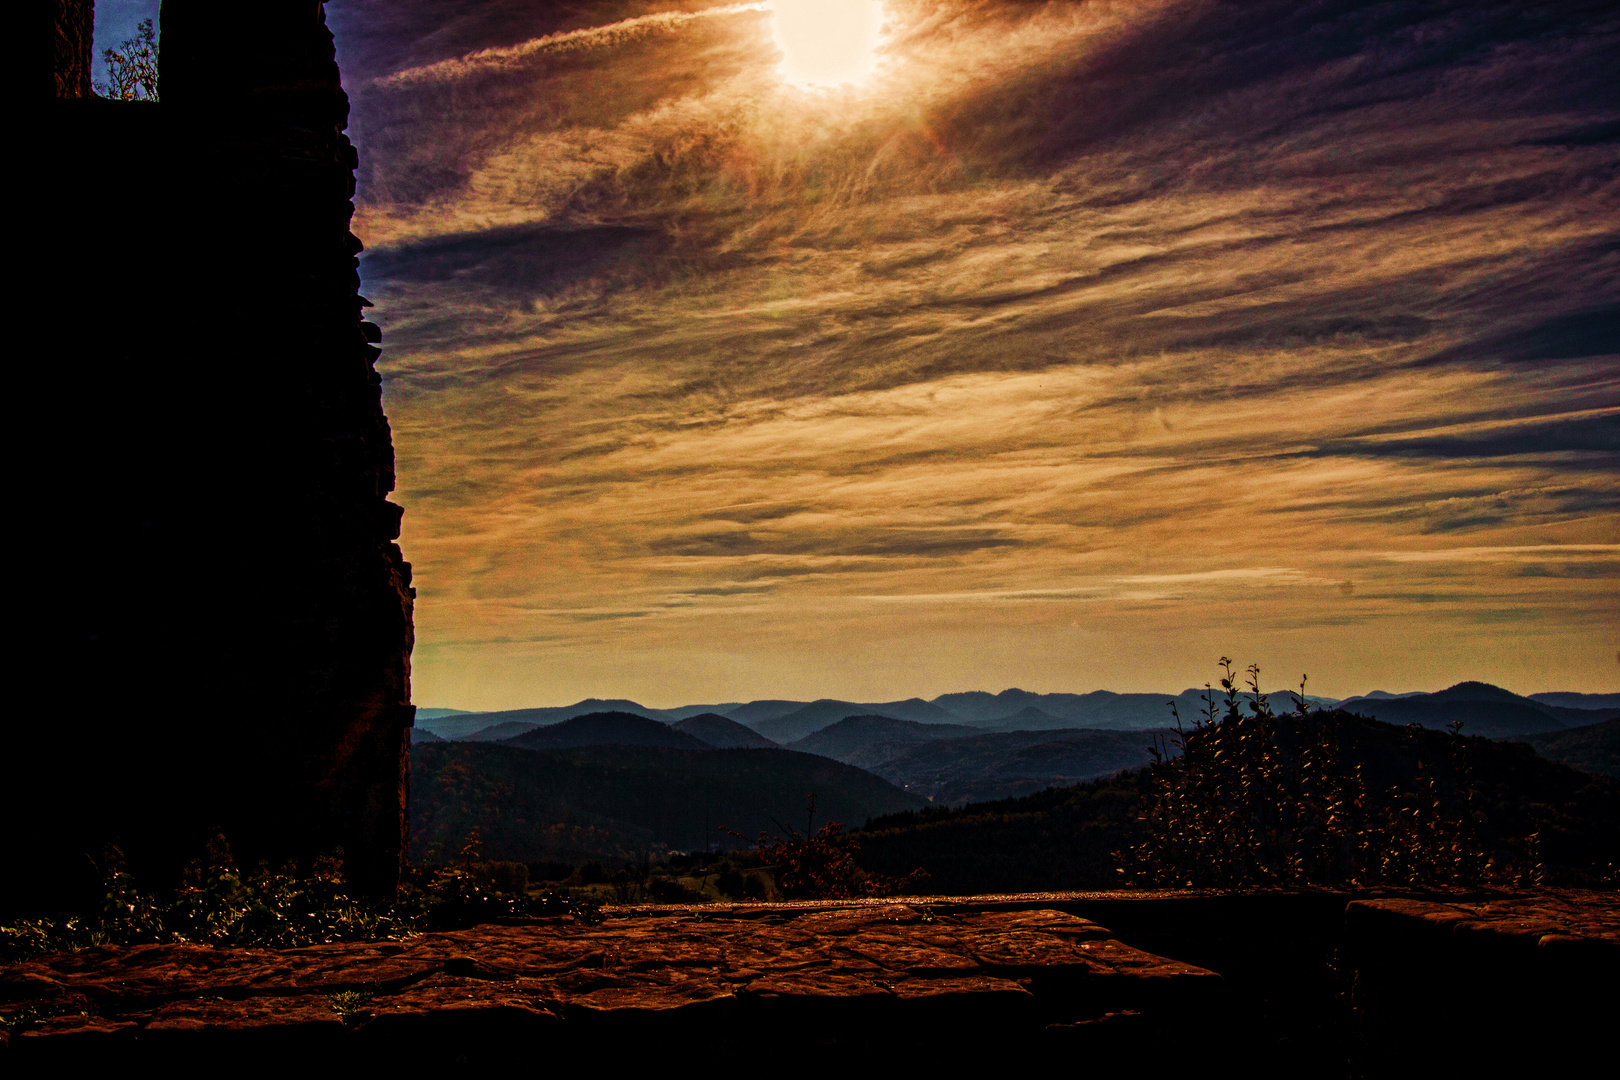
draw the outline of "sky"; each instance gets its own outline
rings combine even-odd
[[[105,82],[108,76],[103,56],[106,49],[119,47],[126,41],[136,38],[139,25],[143,20],[152,19],[155,30],[159,24],[160,0],[95,0],[95,15],[92,46],[92,82]]]
[[[769,4],[329,0],[361,160],[355,222],[398,459],[404,550],[417,575],[415,701],[484,710],[627,696],[652,706],[773,697],[885,700],[971,689],[1173,691],[1210,681],[1222,654],[1323,695],[1430,689],[1478,678],[1521,692],[1620,690],[1620,85],[1620,17],[1610,4],[1152,0],[838,0],[853,20],[831,47],[838,73],[819,77],[804,31],[841,26],[831,7],[807,22]]]

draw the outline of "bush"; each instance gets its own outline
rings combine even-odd
[[[769,878],[766,874],[758,870],[752,870],[743,878],[741,888],[741,897],[746,900],[763,902],[770,900],[774,890]]]
[[[153,20],[147,19],[138,24],[136,36],[123,42],[115,48],[103,50],[103,59],[108,71],[108,81],[96,83],[95,90],[100,97],[126,101],[147,100],[154,101],[158,100],[158,51]]]
[[[480,863],[476,834],[463,845],[461,861],[433,872],[410,874],[392,902],[367,901],[348,895],[340,852],[316,860],[306,874],[291,864],[273,872],[264,863],[250,873],[239,870],[223,837],[215,836],[185,874],[179,891],[167,898],[143,891],[124,867],[122,855],[114,848],[104,854],[102,901],[99,911],[12,922],[0,927],[0,962],[14,962],[34,956],[95,946],[182,942],[241,947],[290,948],[335,941],[369,941],[402,938],[421,931],[461,928],[501,917],[567,916],[586,922],[601,922],[600,905],[556,889],[533,895],[526,892],[527,869],[522,864]]]
[[[1147,838],[1125,854],[1125,872],[1154,885],[1203,887],[1394,884],[1422,885],[1479,883],[1497,869],[1482,843],[1466,742],[1453,728],[1449,764],[1431,760],[1428,739],[1415,727],[1406,733],[1415,758],[1414,776],[1372,800],[1361,761],[1349,766],[1340,754],[1341,727],[1348,713],[1312,714],[1300,688],[1292,715],[1277,717],[1259,687],[1259,667],[1248,668],[1248,694],[1240,693],[1230,659],[1222,657],[1224,703],[1209,688],[1205,715],[1171,744],[1154,748],[1146,796]],[[1443,806],[1437,770],[1448,764],[1452,811]]]

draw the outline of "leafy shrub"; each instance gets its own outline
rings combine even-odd
[[[180,888],[169,898],[143,891],[125,870],[121,854],[112,848],[104,855],[102,901],[98,912],[17,921],[0,927],[0,962],[13,962],[34,956],[95,946],[180,942],[243,947],[292,948],[327,942],[399,939],[424,930],[454,929],[505,917],[567,916],[586,922],[600,922],[600,905],[558,890],[529,894],[523,864],[481,864],[476,834],[463,845],[460,861],[438,870],[410,875],[393,901],[375,902],[348,895],[340,853],[321,858],[303,875],[292,864],[273,872],[265,865],[244,873],[235,864],[224,838],[216,835],[185,874]]]
[[[570,916],[585,922],[601,922],[600,905],[556,889],[538,894],[527,893],[527,867],[520,863],[485,863],[480,860],[481,841],[476,828],[464,841],[458,861],[434,871],[420,891],[402,897],[402,903],[409,905],[416,914],[415,922],[421,929],[442,930],[456,929],[505,918]]]
[[[103,59],[108,71],[108,81],[96,83],[95,90],[99,96],[124,101],[147,100],[154,101],[158,100],[158,48],[153,20],[149,18],[138,24],[135,36],[114,47],[103,50]]]
[[[1292,714],[1276,716],[1260,688],[1258,666],[1248,668],[1247,692],[1240,691],[1230,659],[1222,657],[1224,703],[1208,688],[1205,713],[1181,736],[1154,749],[1146,795],[1147,837],[1125,854],[1137,879],[1163,886],[1322,885],[1388,883],[1421,885],[1477,883],[1502,872],[1482,843],[1466,740],[1453,728],[1449,763],[1432,760],[1431,742],[1419,728],[1407,732],[1415,763],[1413,775],[1370,798],[1364,762],[1349,763],[1340,753],[1340,735],[1348,713],[1312,713],[1300,688]],[[1444,805],[1438,773],[1444,767],[1452,805]]]
[[[741,883],[741,890],[740,895],[742,899],[762,902],[770,899],[773,892],[773,887],[769,878],[763,871],[753,870],[746,874]]]

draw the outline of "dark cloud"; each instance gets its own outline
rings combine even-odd
[[[1316,455],[1360,455],[1417,458],[1447,458],[1466,459],[1570,453],[1599,453],[1607,459],[1600,467],[1620,471],[1620,461],[1614,458],[1620,451],[1620,411],[1598,416],[1553,417],[1534,422],[1508,425],[1477,431],[1388,439],[1339,439],[1315,449]]]
[[[659,257],[669,240],[660,230],[619,225],[553,228],[539,225],[527,225],[440,237],[369,252],[362,259],[362,272],[368,281],[413,283],[456,282],[482,286],[525,299],[554,294],[579,281],[590,279],[626,263],[634,265]]]
[[[656,553],[686,556],[730,556],[832,554],[850,557],[900,557],[926,559],[940,558],[1017,545],[1018,539],[982,529],[919,529],[888,530],[875,534],[851,534],[843,530],[771,533],[756,531],[734,531],[664,537],[651,542],[648,547]]]
[[[1444,351],[1431,358],[1431,362],[1498,360],[1521,363],[1537,361],[1582,359],[1601,356],[1620,357],[1620,302],[1554,316],[1523,328],[1482,338]]]

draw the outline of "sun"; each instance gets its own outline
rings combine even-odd
[[[876,68],[876,49],[883,23],[883,5],[880,0],[770,0],[773,38],[783,55],[780,71],[786,82],[802,87],[829,86],[859,82]]]

